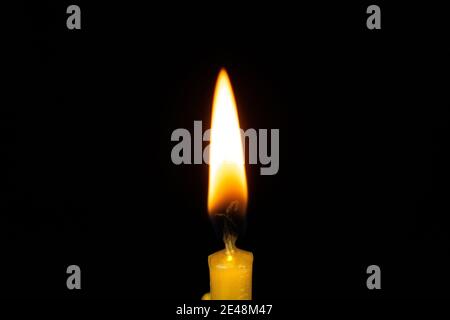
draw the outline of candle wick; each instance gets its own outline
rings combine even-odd
[[[224,220],[223,229],[224,227],[223,234],[223,240],[225,244],[226,255],[232,255],[236,249],[235,244],[237,237],[236,226],[231,216],[238,210],[239,206],[239,201],[234,201],[227,207],[225,215],[223,213]]]
[[[233,255],[235,251],[235,243],[237,238],[233,235],[229,234],[228,235],[224,235],[225,250],[227,255]]]

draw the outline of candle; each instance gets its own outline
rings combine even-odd
[[[210,295],[212,300],[251,300],[252,296],[252,273],[253,253],[239,249],[235,247],[231,251],[227,248],[218,252],[214,253],[209,256],[210,283]]]
[[[236,248],[235,244],[237,237],[240,222],[244,217],[247,206],[247,186],[244,161],[244,151],[236,104],[230,80],[225,69],[221,69],[218,77],[214,94],[209,152],[209,166],[208,211],[214,220],[218,221],[222,229],[225,249],[210,255],[208,259],[210,278],[210,293],[203,296],[203,300],[250,300],[252,296],[252,275],[253,253]]]

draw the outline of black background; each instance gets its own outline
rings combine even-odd
[[[210,124],[212,96],[218,69],[226,67],[233,83],[242,128],[280,128],[280,170],[275,176],[260,176],[258,165],[246,166],[250,198],[246,233],[238,241],[239,246],[254,253],[254,299],[426,297],[448,297],[449,243],[448,208],[448,102],[443,95],[448,86],[444,31],[437,6],[407,3],[387,4],[378,2],[382,10],[382,30],[366,30],[367,3],[351,4],[330,2],[312,4],[254,3],[245,5],[237,3],[142,5],[125,2],[96,4],[79,2],[82,12],[82,30],[66,29],[67,3],[22,4],[13,9],[8,39],[7,82],[0,115],[2,164],[0,187],[1,294],[10,297],[136,297],[160,299],[198,300],[209,288],[207,256],[223,246],[212,229],[206,210],[208,166],[204,165],[174,165],[171,161],[171,132],[178,127],[193,130],[193,120],[202,120],[206,129]],[[382,291],[369,291],[366,287],[366,268],[375,263],[382,269]],[[82,269],[82,291],[66,290],[66,268],[75,263]]]

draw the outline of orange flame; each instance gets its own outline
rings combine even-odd
[[[229,77],[225,69],[221,69],[217,79],[214,96],[212,114],[212,121],[210,138],[209,163],[208,211],[210,214],[225,213],[226,209],[233,203],[237,206],[237,211],[243,215],[246,211],[248,195],[244,161],[244,150],[235,99]]]

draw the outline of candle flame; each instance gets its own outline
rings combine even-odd
[[[244,161],[244,150],[240,128],[236,104],[230,80],[225,69],[221,69],[217,79],[213,101],[209,156],[209,178],[208,201],[208,212],[211,214],[226,214],[230,211],[244,214],[247,206],[247,186]],[[229,209],[233,206],[232,210]]]

